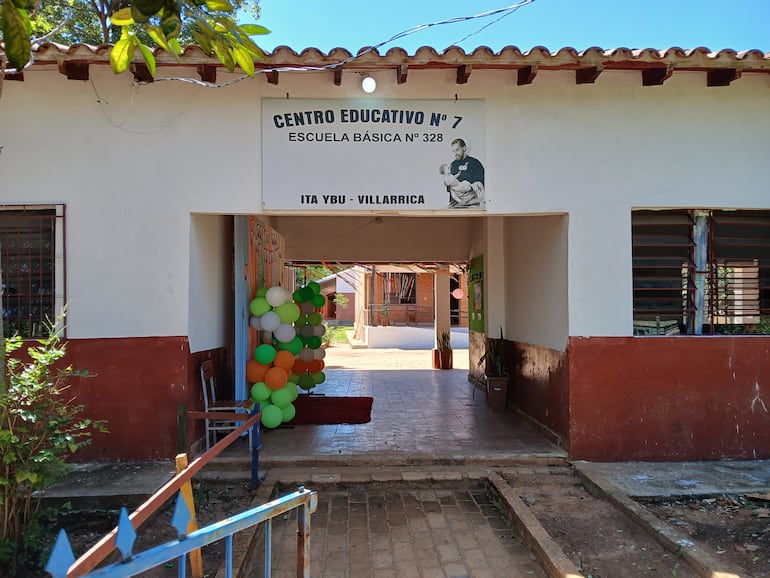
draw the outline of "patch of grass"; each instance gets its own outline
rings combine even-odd
[[[338,344],[347,344],[346,332],[352,329],[351,327],[343,326],[332,326],[326,328],[326,331],[323,337],[325,342],[331,345]]]

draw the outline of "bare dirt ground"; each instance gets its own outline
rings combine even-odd
[[[630,517],[610,504],[592,495],[583,487],[571,468],[552,468],[550,473],[531,473],[517,474],[510,470],[504,470],[504,477],[528,506],[547,532],[559,545],[565,554],[577,567],[583,576],[597,578],[656,577],[696,578],[697,573],[675,554],[669,552]]]
[[[688,534],[693,541],[707,545],[708,551],[725,561],[726,568],[735,568],[734,572],[745,578],[770,578],[770,493],[718,497],[669,500],[653,499],[640,502],[660,519]],[[738,566],[744,571],[737,571]]]

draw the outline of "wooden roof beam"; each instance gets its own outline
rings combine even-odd
[[[267,71],[266,73],[265,71],[265,76],[268,83],[274,85],[278,85],[279,81],[279,75],[278,71]]]
[[[408,65],[404,64],[400,64],[397,69],[396,74],[397,72],[397,84],[405,84],[407,80],[408,69]]]
[[[197,67],[197,72],[203,82],[216,83],[216,78],[217,74],[216,67],[211,65],[205,65],[199,64]]]
[[[142,83],[151,83],[155,81],[147,66],[145,63],[135,63],[131,65],[131,71],[136,81]]]
[[[89,64],[85,62],[61,61],[58,66],[59,72],[71,80],[80,80],[84,81],[89,80]]]
[[[597,65],[598,66],[576,69],[576,84],[593,84],[598,77],[603,71],[603,66]]]
[[[670,66],[666,67],[657,67],[645,69],[642,70],[642,82],[643,86],[658,86],[663,84],[666,80],[672,76],[673,72],[673,68]]]
[[[536,65],[531,65],[522,67],[517,70],[517,85],[528,85],[532,83],[538,72],[538,65],[534,64]]]
[[[334,85],[339,87],[340,85],[341,87],[342,79],[342,69],[343,68],[339,67],[334,69]]]
[[[469,78],[472,71],[472,64],[466,64],[458,67],[457,70],[457,75],[456,80],[457,84],[466,84]]]
[[[736,69],[725,68],[723,69],[715,69],[707,71],[707,86],[709,87],[728,86],[733,81],[741,77],[741,72]]]

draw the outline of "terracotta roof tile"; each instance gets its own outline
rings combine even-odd
[[[535,64],[544,69],[568,69],[601,65],[606,69],[639,69],[666,66],[686,70],[733,68],[743,71],[770,72],[770,54],[757,50],[737,51],[730,49],[713,51],[705,47],[686,49],[675,47],[663,49],[644,48],[640,49],[591,47],[581,51],[566,46],[553,52],[542,46],[536,46],[523,52],[516,46],[507,46],[496,52],[484,45],[467,52],[455,45],[439,52],[433,47],[423,46],[410,55],[402,48],[394,47],[381,54],[378,50],[364,47],[355,54],[343,48],[335,48],[326,53],[311,47],[298,52],[288,46],[280,46],[267,53],[265,60],[257,62],[258,68],[281,68],[343,65],[349,68],[386,69],[405,64],[412,68],[439,68],[470,64],[479,69],[518,68]],[[33,51],[36,65],[73,61],[95,64],[108,64],[111,45],[106,44],[95,46],[80,44],[68,46],[47,42],[36,46]],[[216,58],[206,55],[198,46],[188,46],[178,62],[170,55],[155,49],[158,65],[221,65]]]

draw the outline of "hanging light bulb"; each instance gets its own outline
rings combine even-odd
[[[364,75],[361,83],[362,89],[365,93],[369,94],[373,93],[376,89],[376,80],[372,77],[368,75]]]

